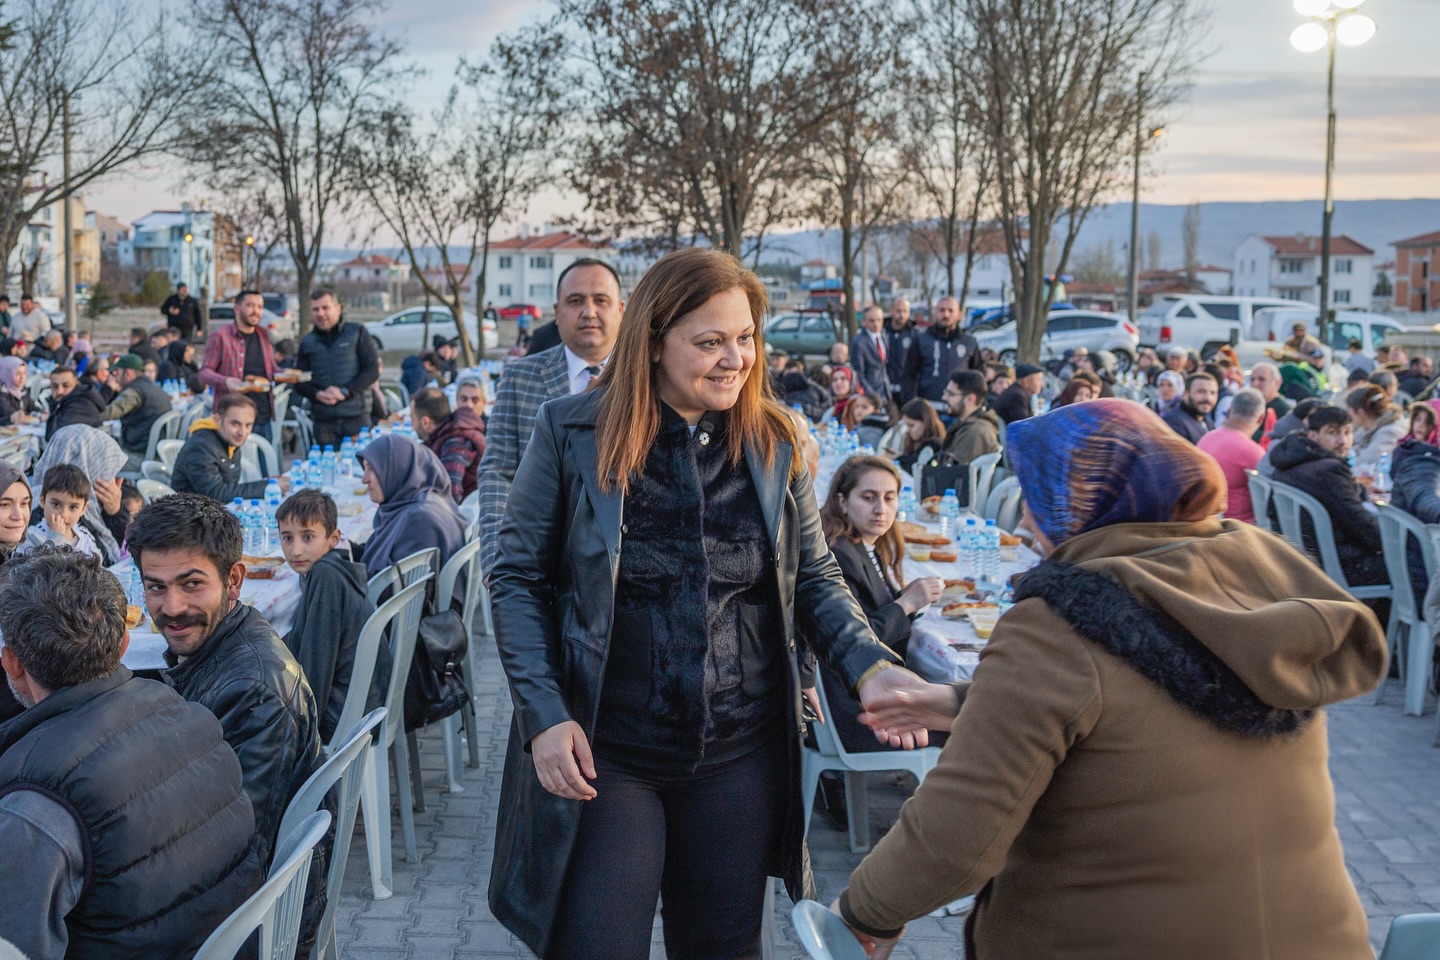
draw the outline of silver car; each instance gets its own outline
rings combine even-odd
[[[1051,311],[1042,341],[1040,359],[1044,361],[1062,358],[1066,350],[1085,347],[1093,354],[1104,349],[1116,357],[1116,372],[1127,372],[1138,354],[1138,331],[1124,315],[1094,311],[1066,309]],[[1013,366],[1018,359],[1016,325],[1012,319],[993,326],[983,326],[972,331],[980,347],[994,351],[1000,361]]]

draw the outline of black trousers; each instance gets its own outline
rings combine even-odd
[[[583,804],[577,840],[564,885],[556,933],[546,960],[647,960],[657,897],[661,898],[666,954],[671,960],[729,960],[758,958],[764,896],[770,862],[780,847],[788,774],[784,735],[777,735],[743,757],[689,774],[659,774],[596,755],[596,798]]]
[[[344,439],[358,435],[366,427],[370,425],[368,416],[363,414],[352,417],[335,419],[314,419],[314,443],[323,448],[328,445],[334,446],[337,450]]]

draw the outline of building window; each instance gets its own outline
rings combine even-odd
[[[513,269],[513,256],[500,256],[498,259],[497,269],[507,271]]]
[[[532,269],[549,269],[552,264],[552,258],[549,256],[531,256],[529,259],[529,267]]]
[[[502,298],[510,298],[513,296],[512,287],[510,284],[499,284],[498,287],[497,295]]]
[[[1351,301],[1351,291],[1346,289],[1332,291],[1332,302],[1338,304],[1349,304]]]
[[[1285,274],[1298,274],[1302,272],[1304,261],[1299,259],[1282,259],[1280,262],[1280,273]]]
[[[546,284],[531,284],[529,287],[529,296],[532,298],[543,298],[547,296],[549,292],[549,286]]]
[[[1336,259],[1334,262],[1334,272],[1337,274],[1353,274],[1353,260],[1347,258],[1345,259]]]
[[[1298,301],[1302,299],[1302,291],[1297,289],[1282,289],[1279,296],[1283,299]]]

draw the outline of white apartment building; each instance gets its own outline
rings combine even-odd
[[[1236,248],[1233,276],[1233,293],[1238,296],[1276,297],[1315,304],[1320,302],[1319,286],[1321,238],[1317,236],[1269,236],[1251,235]],[[1374,271],[1374,251],[1345,235],[1331,237],[1331,306],[1335,308],[1369,310],[1373,307]]]
[[[560,274],[578,258],[594,258],[614,264],[616,251],[571,233],[562,231],[528,236],[518,236],[494,242],[490,245],[487,260],[485,299],[501,307],[514,303],[534,304],[547,312],[556,301],[556,286]]]

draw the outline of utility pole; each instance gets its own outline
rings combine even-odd
[[[62,175],[64,183],[62,187],[63,207],[63,271],[65,323],[67,330],[74,331],[78,329],[76,297],[76,282],[74,266],[74,238],[71,189],[71,114],[70,110],[71,94],[67,88],[62,95]]]
[[[1139,231],[1140,174],[1143,127],[1143,97],[1146,74],[1141,72],[1137,81],[1136,115],[1132,181],[1132,202],[1128,256],[1128,282],[1127,286],[1128,316],[1132,326],[1136,325],[1138,312],[1138,253]]]
[[[1327,131],[1324,188],[1324,204],[1322,220],[1321,265],[1319,280],[1320,301],[1317,318],[1317,335],[1322,343],[1329,343],[1329,330],[1333,312],[1331,304],[1331,263],[1333,204],[1332,182],[1335,159],[1336,117],[1334,93],[1335,85],[1335,69],[1337,34],[1335,25],[1332,20],[1328,26],[1327,69]]]

